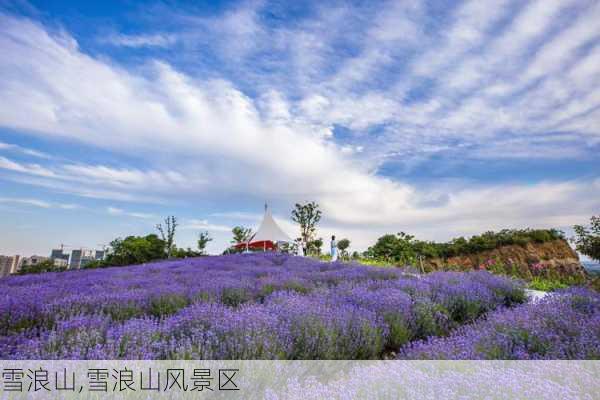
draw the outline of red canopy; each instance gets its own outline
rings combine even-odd
[[[247,245],[248,249],[259,250],[275,250],[277,245],[273,242],[268,240],[266,241],[259,241],[248,243],[248,245],[245,243],[239,243],[233,246],[236,248],[239,249],[246,249]]]

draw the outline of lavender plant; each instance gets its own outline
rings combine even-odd
[[[581,359],[600,359],[600,293],[580,288],[573,288],[557,292],[535,303],[531,303],[508,309],[501,309],[490,313],[486,319],[459,328],[450,336],[446,338],[433,337],[407,344],[397,356],[403,359]]]
[[[524,300],[523,288],[518,281],[491,275],[485,271],[462,273],[437,273],[418,277],[400,269],[384,269],[353,264],[323,263],[311,259],[273,254],[236,255],[171,260],[136,266],[10,277],[0,280],[0,359],[24,358],[37,359],[295,359],[376,359],[404,344],[433,335],[447,335],[455,328],[471,322],[497,307],[518,304]]]

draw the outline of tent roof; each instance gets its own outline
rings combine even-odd
[[[249,241],[250,243],[260,241],[285,242],[291,242],[293,241],[277,224],[273,218],[271,212],[265,204],[265,213],[262,221],[258,229]]]

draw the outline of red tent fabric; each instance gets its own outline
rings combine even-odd
[[[277,224],[273,218],[266,204],[265,205],[265,213],[262,221],[256,233],[249,239],[249,243],[239,243],[233,246],[238,249],[267,250],[277,250],[277,242],[292,242],[292,240]]]
[[[256,242],[252,242],[248,244],[248,249],[257,250],[275,250],[276,248],[276,244],[271,241],[258,241]],[[246,249],[246,243],[241,243],[234,245],[235,248],[240,249]]]

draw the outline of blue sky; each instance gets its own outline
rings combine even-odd
[[[0,1],[0,227],[3,232],[0,254],[44,254],[61,243],[94,248],[119,236],[148,233],[166,215],[180,217],[179,246],[193,246],[199,230],[208,230],[214,238],[209,251],[222,251],[234,225],[256,226],[266,200],[286,232],[298,234],[289,217],[294,202],[316,200],[325,212],[319,235],[349,236],[355,249],[364,249],[383,233],[405,231],[424,239],[439,240],[495,229],[518,227],[556,227],[566,230],[600,212],[600,8],[598,1],[501,1],[491,3],[478,1],[312,2],[120,2]]]

